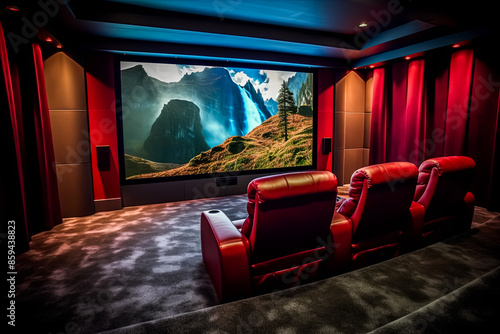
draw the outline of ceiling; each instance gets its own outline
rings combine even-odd
[[[64,46],[131,54],[150,54],[159,56],[248,61],[323,67],[351,67],[362,66],[421,52],[476,38],[487,33],[492,27],[488,18],[495,11],[484,6],[478,9],[463,2],[458,7],[455,1],[401,0],[180,0],[72,0],[61,6],[62,0],[10,0],[8,4],[17,5],[20,9],[17,13],[2,8],[2,21],[8,21],[7,28],[22,35],[26,30],[26,22],[33,23],[39,28],[39,37],[49,35]],[[360,27],[360,23],[366,23],[367,27]]]

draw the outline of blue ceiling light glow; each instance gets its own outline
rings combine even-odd
[[[363,67],[372,64],[395,59],[402,58],[408,55],[440,48],[451,45],[455,43],[474,39],[484,35],[486,31],[483,29],[473,29],[465,31],[441,37],[415,44],[405,47],[385,52],[380,53],[357,60],[353,63],[353,67]]]
[[[392,41],[433,28],[437,26],[436,25],[418,20],[415,20],[410,22],[389,30],[384,31],[370,38],[369,39],[366,44],[363,45],[363,50],[384,43]]]
[[[489,29],[478,32],[468,24],[460,23],[460,16],[453,12],[449,14],[440,14],[417,6],[401,12],[402,6],[386,0],[216,0],[101,0],[102,10],[90,8],[84,0],[74,0],[74,10],[75,27],[90,38],[84,42],[87,48],[164,57],[176,57],[188,59],[226,60],[259,64],[273,64],[297,66],[300,61],[307,67],[361,67],[438,48],[465,40],[470,40],[490,33]],[[365,30],[359,27],[361,21],[366,23]],[[93,41],[91,37],[98,37]]]
[[[335,6],[341,6],[337,1],[314,0],[302,1],[278,0],[269,1],[267,0],[254,0],[250,1],[238,0],[227,1],[223,0],[210,1],[202,0],[177,1],[161,0],[107,0],[107,1],[140,6],[163,10],[216,17],[222,20],[227,19],[232,19],[244,21],[287,26],[288,27],[323,30],[327,26],[331,24],[331,17],[327,17],[321,14],[325,12],[335,12]]]
[[[267,51],[301,55],[324,57],[338,57],[343,55],[342,49],[333,47],[291,42],[249,37],[226,35],[211,33],[150,27],[114,23],[98,22],[93,22],[89,27],[96,35],[105,37],[147,41],[160,41],[168,43],[190,44],[199,45],[224,47],[255,50],[263,50]]]
[[[286,66],[302,68],[322,68],[323,66],[294,63],[274,61],[248,59],[215,57],[205,56],[192,55],[159,53],[130,51],[118,50],[100,50],[105,51],[120,55],[134,56],[141,57],[152,57],[169,58],[176,59],[195,60],[218,61],[247,64],[254,64],[276,66]]]

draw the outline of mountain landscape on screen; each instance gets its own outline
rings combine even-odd
[[[305,166],[312,166],[313,126],[313,73],[185,65],[127,62],[121,62],[121,95],[123,134],[123,147],[126,179],[138,179],[188,175]]]

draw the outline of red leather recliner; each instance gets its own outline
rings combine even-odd
[[[423,245],[435,242],[443,239],[453,234],[470,229],[474,211],[474,196],[470,191],[471,184],[475,167],[475,163],[473,159],[463,156],[447,156],[427,160],[422,163],[419,168],[418,182],[414,198],[414,200],[423,206],[425,210],[425,218],[422,225],[415,228],[416,234],[422,238],[421,242]]]
[[[420,206],[414,207],[412,203],[417,181],[418,170],[416,166],[407,162],[394,162],[369,166],[359,169],[353,173],[348,194],[350,197],[336,204],[337,212],[350,219],[350,224],[341,220],[332,222],[331,230],[336,247],[331,264],[334,271],[341,271],[366,266],[398,255],[404,236],[408,228],[412,226],[412,220],[422,220],[424,213]]]
[[[223,302],[243,298],[259,292],[266,292],[272,289],[298,285],[315,278],[326,268],[325,264],[334,247],[330,242],[330,226],[334,211],[337,192],[337,179],[331,172],[312,171],[257,178],[248,185],[247,219],[231,222],[225,214],[219,210],[204,211],[201,216],[201,242],[203,259],[218,297]]]

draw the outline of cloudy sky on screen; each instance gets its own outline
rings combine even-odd
[[[270,70],[229,67],[224,67],[227,69],[235,83],[242,87],[249,79],[257,91],[259,89],[265,101],[271,98],[276,99],[282,83],[297,73],[295,72]],[[186,74],[203,71],[206,68],[211,68],[214,66],[187,65],[173,64],[137,62],[121,62],[121,70],[123,70],[141,64],[149,76],[164,82],[177,82]]]

